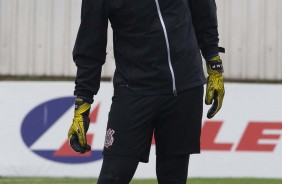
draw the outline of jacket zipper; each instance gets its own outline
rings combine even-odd
[[[156,4],[159,17],[163,30],[165,37],[167,49],[168,57],[168,62],[172,78],[173,84],[173,92],[174,96],[177,96],[177,92],[176,88],[175,77],[174,71],[172,65],[171,58],[170,47],[169,43],[168,36],[166,28],[162,15],[160,8],[159,2],[160,1],[156,0],[155,1]]]

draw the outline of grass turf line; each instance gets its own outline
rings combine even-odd
[[[97,180],[93,179],[82,179],[60,178],[0,178],[0,184],[93,184],[97,182]],[[189,184],[280,184],[282,183],[282,179],[256,179],[248,178],[250,179],[244,178],[215,178],[211,179],[205,178],[191,178],[193,179],[189,179]],[[134,180],[129,184],[157,184],[157,180]]]

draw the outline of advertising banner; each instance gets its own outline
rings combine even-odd
[[[0,154],[0,176],[33,177],[98,177],[102,162],[102,152],[104,145],[107,121],[113,93],[113,88],[111,82],[103,82],[90,111],[90,126],[87,136],[88,142],[92,147],[92,151],[83,155],[76,154],[69,148],[67,136],[67,132],[72,121],[74,108],[73,82],[0,82],[0,110],[1,116],[0,139],[2,144]],[[210,121],[206,116],[209,106],[204,105],[204,111],[201,143],[202,153],[191,156],[189,168],[189,177],[249,177],[282,178],[282,110],[282,85],[250,84],[226,84],[226,94],[222,110]],[[140,163],[134,178],[155,178],[155,146],[152,142],[149,164]]]

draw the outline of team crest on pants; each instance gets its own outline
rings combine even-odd
[[[106,147],[104,148],[110,148],[108,147],[112,146],[114,139],[113,134],[116,132],[112,129],[108,129],[106,133],[104,146]]]

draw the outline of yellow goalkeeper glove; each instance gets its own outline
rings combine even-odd
[[[224,87],[223,77],[222,72],[223,74],[223,68],[222,61],[220,58],[220,56],[216,56],[206,61],[207,71],[209,75],[207,80],[206,91],[205,103],[208,105],[212,104],[212,106],[209,110],[206,116],[210,119],[211,118],[221,109],[225,92]]]
[[[88,130],[90,121],[89,114],[91,106],[91,104],[87,102],[80,98],[76,98],[75,103],[75,108],[73,121],[71,126],[68,132],[68,135],[69,143],[73,151],[74,151],[81,154],[87,152],[91,150],[91,148],[87,143],[86,134]]]

